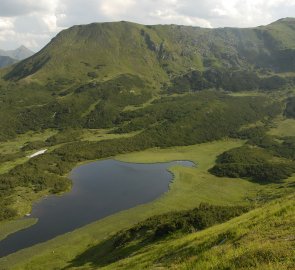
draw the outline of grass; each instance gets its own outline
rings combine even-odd
[[[0,174],[3,174],[8,172],[16,166],[24,163],[29,159],[27,157],[23,157],[21,158],[20,158],[13,160],[1,163],[0,166]]]
[[[112,129],[83,129],[83,133],[81,139],[81,140],[86,141],[95,141],[108,140],[120,138],[124,138],[131,137],[137,134],[139,132],[133,132],[122,134],[115,134],[111,133]]]
[[[159,100],[159,96],[156,96],[152,98],[146,102],[140,105],[134,106],[136,105],[129,105],[125,107],[123,111],[134,111],[136,110],[145,108],[151,105],[153,101],[157,100],[158,98]]]
[[[1,142],[0,145],[0,152],[3,154],[9,154],[19,152],[21,148],[26,144],[24,143],[31,142],[41,140],[45,141],[45,140],[51,136],[52,136],[57,133],[57,131],[48,129],[43,132],[28,132],[24,134],[18,135],[18,137],[12,140],[10,140],[6,142]]]
[[[98,100],[94,102],[94,103],[90,105],[88,109],[82,114],[82,117],[84,117],[88,115],[94,110],[95,110],[95,108],[101,101],[99,98]]]
[[[230,96],[239,97],[254,96],[252,97],[261,96],[265,96],[266,94],[262,92],[254,91],[240,91],[242,92],[237,92],[229,93]]]
[[[8,235],[13,233],[19,230],[24,229],[33,225],[37,222],[37,219],[31,218],[27,218],[25,219],[15,220],[3,222],[0,223],[0,241],[7,237]]]
[[[181,180],[173,182],[169,194],[166,198],[168,204],[173,206],[176,202],[179,208],[186,209],[205,201],[210,203],[221,204],[233,204],[243,202],[245,197],[253,195],[256,190],[256,185],[244,180],[238,181],[236,179],[222,178],[217,178],[206,171],[215,163],[216,153],[222,152],[221,149],[238,147],[244,143],[240,141],[224,141],[217,143],[209,143],[198,145],[183,147],[176,147],[165,149],[152,149],[141,152],[118,156],[117,159],[128,162],[152,163],[155,162],[167,162],[173,160],[189,160],[197,163],[197,168],[173,167],[171,170],[176,178]]]
[[[295,134],[295,119],[287,119],[279,118],[275,123],[275,127],[270,130],[269,133],[271,135],[282,137],[287,136],[294,136]]]
[[[118,261],[101,269],[200,269],[204,270],[209,269],[215,270],[224,269],[250,269],[273,270],[278,269],[282,270],[295,268],[295,203],[294,205],[295,195],[293,194],[281,199],[272,202],[262,207],[222,224],[214,226],[206,230],[180,237],[161,241],[136,251],[127,258]],[[95,265],[87,264],[80,269],[95,269]]]
[[[17,211],[17,215],[21,217],[25,215],[30,213],[32,208],[32,202],[34,202],[40,199],[45,196],[49,194],[48,190],[44,190],[40,192],[33,192],[31,188],[27,187],[16,187],[15,191],[11,197],[12,200],[11,207]]]
[[[20,149],[28,142],[32,142],[40,140],[44,141],[51,136],[57,133],[57,131],[48,129],[43,132],[30,132],[20,135],[16,138],[15,139],[0,143],[0,151],[2,155],[12,154],[20,152]],[[4,162],[0,164],[0,174],[3,174],[14,168],[16,166],[25,163],[28,159],[29,158],[25,157],[37,151],[26,151],[26,156]]]
[[[248,181],[240,179],[218,178],[209,174],[207,170],[213,165],[217,155],[229,149],[240,146],[245,142],[234,140],[225,140],[216,142],[184,147],[175,147],[167,149],[152,149],[140,152],[117,156],[116,159],[131,162],[161,162],[175,160],[192,160],[198,164],[198,168],[186,168],[178,166],[174,166],[171,170],[175,177],[170,186],[170,190],[158,199],[148,204],[142,205],[136,207],[116,214],[88,225],[75,231],[66,234],[49,241],[18,252],[4,258],[0,259],[0,269],[4,269],[9,267],[9,269],[60,269],[66,266],[68,262],[90,247],[97,244],[108,236],[124,228],[130,227],[136,223],[154,215],[174,210],[190,209],[199,205],[200,202],[207,202],[215,204],[230,205],[242,204],[245,203],[245,198],[254,198],[261,195],[263,187],[258,184],[252,183]],[[278,185],[274,185],[268,189],[278,188]]]

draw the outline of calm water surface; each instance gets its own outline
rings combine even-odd
[[[187,161],[178,161],[167,163],[146,164],[130,163],[122,162],[114,160],[104,160],[86,164],[75,168],[71,173],[70,177],[73,182],[73,187],[71,191],[61,196],[52,195],[47,197],[34,205],[32,210],[31,217],[38,218],[38,222],[34,225],[28,228],[12,234],[0,242],[0,257],[4,256],[35,244],[43,242],[107,216],[132,207],[152,201],[168,190],[169,184],[173,176],[167,169],[173,165],[190,166],[194,166],[194,163]]]

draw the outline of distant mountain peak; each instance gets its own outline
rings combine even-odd
[[[22,45],[17,48],[18,49],[12,50],[0,50],[0,56],[7,56],[18,61],[22,60],[31,56],[35,53],[23,45]]]
[[[15,50],[27,50],[32,51],[26,47],[27,46],[21,45]]]
[[[35,53],[23,45],[21,45],[21,46],[14,50],[15,51],[9,51],[12,53],[11,57],[14,58],[18,60],[22,60],[31,56]]]

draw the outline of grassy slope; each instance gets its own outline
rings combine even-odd
[[[5,142],[1,142],[0,146],[0,150],[1,154],[5,155],[6,154],[12,154],[20,152],[20,149],[28,142],[32,142],[41,140],[44,141],[51,136],[57,133],[57,131],[53,130],[46,130],[42,132],[29,132],[25,134],[20,135],[16,138]],[[2,174],[10,170],[17,165],[25,162],[29,159],[25,156],[14,160],[7,161],[0,164],[0,174]],[[29,155],[37,151],[27,151],[25,155]]]
[[[242,141],[228,140],[185,147],[177,147],[166,149],[153,149],[137,153],[128,154],[116,157],[120,160],[142,162],[161,162],[173,160],[192,160],[198,164],[198,168],[186,168],[177,166],[172,168],[172,171],[175,175],[175,179],[170,187],[170,191],[158,199],[148,204],[139,206],[119,213],[62,236],[56,238],[50,241],[16,253],[0,260],[0,268],[11,267],[10,269],[55,269],[59,269],[65,266],[71,260],[90,246],[94,245],[109,235],[119,230],[130,226],[150,216],[168,211],[175,210],[190,209],[202,202],[206,201],[214,204],[230,204],[245,203],[245,197],[254,197],[265,187],[240,179],[216,178],[208,173],[207,169],[213,165],[217,155],[228,149],[239,146],[243,143]],[[272,185],[268,188],[272,191],[276,191],[278,185]],[[284,189],[278,189],[278,192],[284,192]]]
[[[153,96],[157,96],[165,83],[169,84],[170,79],[174,77],[192,70],[202,70],[212,67],[218,66],[226,68],[250,69],[262,66],[272,68],[276,59],[270,59],[276,53],[280,54],[282,47],[291,51],[281,56],[282,71],[294,71],[291,61],[295,44],[293,22],[281,21],[265,27],[242,29],[227,28],[211,29],[170,25],[160,26],[146,26],[127,22],[107,23],[98,23],[80,26],[75,26],[61,32],[44,48],[40,52],[11,68],[0,70],[0,77],[10,74],[11,81],[0,80],[0,100],[1,104],[0,113],[0,137],[10,138],[18,128],[22,133],[33,128],[53,127],[49,120],[56,114],[48,108],[49,104],[57,106],[62,116],[68,117],[65,107],[76,113],[76,119],[82,116],[86,117],[94,108],[100,98],[88,89],[79,94],[74,93],[75,89],[88,83],[95,83],[110,80],[116,84],[114,79],[121,74],[127,74],[135,76],[144,86],[138,88],[136,92],[147,91]],[[28,108],[37,114],[36,125],[32,127],[28,125],[25,117],[33,117],[27,112]],[[72,126],[77,122],[62,117],[63,121],[58,122],[62,126]],[[133,90],[127,86],[125,94]],[[4,130],[11,134],[2,134]],[[95,72],[94,77],[88,75]],[[39,110],[46,110],[41,114]]]
[[[294,136],[295,132],[295,120],[293,119],[283,119],[279,120],[275,123],[276,127],[270,130],[269,133],[270,135],[279,136]]]
[[[29,227],[33,225],[37,222],[37,219],[31,218],[27,218],[29,219],[12,220],[12,221],[1,222],[0,225],[0,241],[2,240],[10,234],[11,234],[19,230]]]
[[[44,64],[37,74],[29,77],[31,80],[35,80],[39,82],[45,82],[49,77],[52,81],[61,78],[66,78],[76,82],[90,80],[86,73],[94,71],[98,74],[98,79],[103,80],[109,79],[123,73],[132,73],[144,77],[149,74],[150,81],[154,80],[156,82],[163,80],[166,76],[164,72],[160,68],[154,53],[146,49],[143,38],[140,34],[140,30],[143,26],[132,23],[105,23],[97,24],[96,23],[83,26],[74,26],[58,34],[50,44],[32,58],[21,64],[30,68],[33,63],[40,62],[44,59],[50,58],[50,60]]]
[[[295,268],[295,203],[294,205],[295,195],[293,194],[281,199],[272,202],[262,207],[222,224],[214,226],[203,231],[177,238],[165,240],[136,251],[130,257],[107,266],[102,269],[200,269],[204,270],[209,269],[250,269],[273,270],[278,269],[282,270]],[[96,269],[95,264],[90,264],[79,269]]]
[[[57,133],[57,131],[53,130],[46,130],[42,132],[29,132],[25,134],[20,135],[15,139],[10,140],[5,142],[1,142],[0,146],[0,150],[2,154],[9,154],[19,152],[21,148],[22,147],[28,142],[33,142],[39,140],[44,140],[44,141],[51,136]]]
[[[272,52],[277,52],[283,49],[294,49],[295,45],[294,32],[294,21],[278,21],[266,26],[246,29],[230,28],[206,29],[195,27],[171,25],[164,25],[148,26],[126,22],[104,23],[97,23],[75,26],[61,32],[43,49],[32,57],[22,62],[12,69],[11,78],[24,78],[28,83],[33,81],[43,83],[65,78],[69,86],[89,79],[87,72],[96,72],[99,80],[109,79],[123,73],[130,73],[145,78],[155,86],[168,79],[167,72],[175,75],[193,69],[201,70],[205,67],[216,66],[249,68],[251,66],[263,66],[272,67],[272,61],[278,59],[272,59]],[[292,63],[291,65],[285,71],[293,71]],[[290,61],[287,57],[285,61]]]

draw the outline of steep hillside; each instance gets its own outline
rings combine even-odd
[[[282,269],[294,269],[295,265],[295,259],[294,247],[295,241],[294,236],[295,232],[294,228],[295,220],[294,194],[285,198],[276,201],[227,222],[199,232],[166,236],[151,243],[144,241],[146,235],[142,234],[138,239],[127,241],[120,246],[112,249],[107,243],[94,247],[77,257],[67,269],[74,269],[78,266],[88,269],[198,269],[206,270],[207,269],[213,270],[228,269]],[[104,254],[105,249],[109,249],[108,254]]]
[[[128,106],[139,106],[160,95],[212,89],[231,91],[241,91],[258,90],[271,91],[285,89],[293,85],[295,81],[293,73],[295,71],[294,60],[295,51],[294,28],[295,23],[293,19],[283,19],[267,26],[245,29],[230,28],[204,29],[197,27],[166,25],[146,26],[127,22],[107,23],[97,23],[75,26],[61,32],[40,52],[10,68],[0,71],[4,80],[0,81],[1,120],[0,138],[7,138],[30,130],[28,119],[36,116],[37,120],[31,123],[36,130],[54,127],[88,127],[93,128],[112,127],[119,121],[118,114]],[[103,120],[100,125],[93,125],[89,118],[101,115],[109,115],[111,119]],[[70,113],[75,111],[75,121],[68,119]],[[57,116],[65,120],[53,119]]]
[[[95,72],[100,79],[116,74],[129,73],[145,76],[148,71],[150,79],[164,80],[167,74],[171,76],[193,69],[201,70],[212,67],[237,68],[243,69],[254,68],[265,68],[274,71],[295,71],[295,46],[294,31],[295,19],[283,19],[267,26],[245,29],[230,28],[204,29],[197,27],[171,25],[157,26],[146,26],[127,22],[109,23],[98,23],[75,26],[61,32],[42,50],[31,58],[19,64],[6,75],[6,79],[20,79],[35,74],[34,78],[50,79],[65,78],[74,79],[78,73],[80,78],[87,78],[87,72]]]

